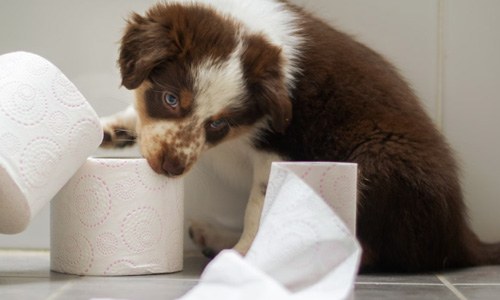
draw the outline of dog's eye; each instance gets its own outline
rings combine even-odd
[[[177,97],[169,93],[164,93],[163,95],[163,99],[165,103],[174,108],[178,106],[178,101]]]
[[[210,122],[209,125],[210,129],[217,130],[224,128],[228,125],[228,123],[226,119],[220,119]]]
[[[205,126],[206,134],[206,139],[207,143],[212,144],[214,144],[220,141],[229,133],[230,129],[230,124],[228,120],[224,118],[220,118],[220,119],[208,121]]]

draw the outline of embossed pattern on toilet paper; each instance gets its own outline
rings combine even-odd
[[[47,184],[51,177],[51,173],[53,170],[53,166],[57,165],[60,161],[62,156],[62,148],[58,142],[49,137],[38,137],[29,142],[21,153],[21,157],[19,161],[19,170],[26,184],[33,187],[41,187]]]
[[[0,56],[0,139],[0,177],[9,177],[18,189],[9,189],[9,194],[2,199],[9,198],[11,211],[4,210],[0,211],[0,233],[16,233],[22,231],[41,208],[47,204],[50,200],[85,160],[98,146],[102,139],[102,129],[97,115],[78,90],[65,76],[60,70],[42,57],[27,52],[16,52]],[[23,207],[29,211],[20,211],[19,207]]]
[[[140,207],[128,213],[121,223],[121,235],[124,243],[132,252],[140,253],[153,248],[160,242],[164,234],[163,231],[162,217],[156,208],[149,206]]]
[[[82,106],[86,104],[86,100],[81,97],[79,92],[73,84],[65,78],[65,76],[61,73],[55,75],[54,79],[52,81],[52,94],[60,103],[69,108],[74,108]]]
[[[260,227],[265,229],[260,232],[246,258],[263,269],[271,273],[277,273],[276,277],[282,281],[293,286],[299,286],[295,278],[299,278],[303,281],[303,274],[298,275],[285,270],[303,270],[311,278],[316,278],[321,274],[325,273],[325,263],[317,259],[325,254],[322,244],[314,245],[319,241],[327,240],[325,233],[325,225],[329,228],[334,226],[340,228],[339,231],[345,231],[344,235],[348,235],[343,225],[335,226],[332,220],[321,223],[315,220],[329,213],[327,205],[324,201],[315,201],[319,196],[311,192],[310,188],[306,189],[300,178],[289,171],[284,182],[279,188],[277,199],[295,199],[295,201],[282,201],[270,200],[268,207],[269,212],[264,217]],[[274,180],[276,174],[271,174],[270,181]],[[303,206],[308,206],[309,211],[304,210]],[[351,201],[355,199],[351,193]],[[282,174],[277,173],[279,179]]]
[[[0,108],[4,115],[13,121],[23,126],[34,126],[40,123],[44,119],[48,112],[48,103],[47,96],[44,91],[30,84],[19,81],[14,81],[0,86],[1,93],[10,97],[10,101],[4,101],[0,102]]]
[[[103,159],[89,158],[85,164],[61,190],[51,204],[51,269],[59,272],[83,275],[129,275],[174,272],[182,269],[183,225],[183,192],[182,181],[168,178],[154,173],[144,159]],[[73,249],[73,253],[69,253],[67,249]]]
[[[346,163],[307,162],[281,162],[274,167],[272,175],[274,181],[270,181],[268,187],[266,194],[271,200],[275,198],[279,188],[287,173],[292,172],[298,176],[305,182],[321,197],[325,200],[327,204],[331,207],[347,226],[351,232],[355,232],[356,226],[356,207],[357,203],[351,200],[357,197],[357,185],[352,183],[357,181],[357,169],[353,168],[352,164]],[[271,201],[265,203],[263,214],[267,213],[268,205]]]
[[[92,228],[103,224],[107,219],[109,217],[112,205],[111,195],[106,183],[103,179],[96,175],[89,175],[80,176],[77,182],[72,195],[71,198],[73,200],[72,207],[74,207],[74,212],[79,218],[82,225],[88,228]]]

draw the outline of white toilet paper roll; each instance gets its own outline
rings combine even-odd
[[[51,269],[58,272],[82,275],[132,275],[175,272],[182,270],[183,262],[183,181],[179,179],[171,179],[153,172],[150,168],[145,159],[107,159],[89,158],[70,181],[64,186],[51,203]]]
[[[61,72],[58,68],[40,56],[24,52],[16,52],[0,56],[0,233],[18,233],[25,229],[31,220],[77,170],[85,160],[98,146],[102,139],[102,130],[97,115],[77,89]]]
[[[248,253],[243,257],[233,250],[226,250],[220,253],[205,269],[197,286],[183,297],[182,300],[215,299],[230,299],[235,300],[252,299],[289,299],[340,300],[353,299],[354,284],[361,256],[361,249],[353,234],[354,230],[356,209],[357,164],[326,162],[280,162],[273,163],[267,189],[264,208],[259,229]],[[346,221],[347,227],[342,221]]]

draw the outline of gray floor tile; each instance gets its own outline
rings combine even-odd
[[[500,299],[500,286],[476,285],[470,286],[472,285],[456,285],[455,288],[461,292],[468,300],[496,300]]]
[[[50,277],[49,262],[49,251],[20,251],[0,250],[0,257],[1,261],[0,266],[0,277]]]
[[[52,297],[53,300],[88,300],[92,298],[108,298],[134,300],[141,300],[145,299],[152,300],[164,300],[175,299],[183,295],[197,283],[197,280],[174,279],[169,279],[163,276],[158,277],[152,276],[132,276],[128,277],[83,277],[79,280],[74,280],[70,285],[66,286]]]
[[[400,299],[409,300],[434,300],[432,299],[441,300],[457,300],[458,298],[447,288],[443,285],[418,285],[416,284],[412,285],[390,284],[356,284],[355,291],[355,300],[362,300],[380,299],[389,300],[402,300]]]
[[[409,283],[432,284],[441,284],[441,281],[433,274],[421,274],[417,275],[401,274],[369,274],[365,275],[363,274],[357,276],[356,282],[363,283]]]
[[[466,284],[470,283],[474,284],[479,283],[500,284],[500,266],[485,266],[483,267],[479,267],[460,270],[448,272],[442,274],[450,283],[455,284]]]
[[[68,275],[50,272],[49,251],[12,251],[0,250],[0,300],[12,300],[23,299],[36,300],[40,299],[61,300],[87,300],[91,298],[140,299],[163,300],[174,299],[184,294],[197,284],[199,277],[209,260],[196,253],[189,253],[185,255],[184,270],[178,273],[143,276],[101,277]],[[430,274],[413,275],[397,274],[372,274],[360,275],[357,279],[355,294],[356,300],[371,299],[433,299],[446,300],[459,298],[439,280],[436,275]],[[454,288],[465,296],[459,299],[500,299],[500,266],[475,268],[439,274],[446,284],[453,284]]]
[[[204,268],[209,260],[196,254],[196,255],[187,254],[184,258],[184,270],[176,273],[141,276],[125,276],[111,277],[83,276],[73,282],[62,290],[58,291],[56,296],[51,297],[54,300],[88,300],[92,298],[108,298],[134,300],[139,300],[146,299],[151,300],[160,299],[165,300],[178,298],[184,294],[197,284],[199,278]]]
[[[144,276],[100,277],[70,275],[50,272],[50,260],[48,251],[14,251],[0,250],[0,300],[32,299],[71,300],[98,298],[122,298],[131,300],[138,299],[174,299],[184,294],[196,284],[204,268],[209,260],[196,253],[186,253],[184,260],[184,271],[175,273]]]
[[[165,275],[171,278],[182,278],[195,279],[199,278],[201,274],[206,266],[210,261],[209,259],[204,257],[197,253],[189,253],[184,255],[184,266],[183,270],[184,271]]]
[[[0,277],[0,299],[5,300],[39,300],[46,299],[69,283],[73,281],[73,279],[63,280],[51,280],[50,278],[42,277],[18,277],[12,278],[4,277]]]

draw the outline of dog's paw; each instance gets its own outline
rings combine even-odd
[[[229,230],[220,228],[216,228],[212,225],[206,222],[196,221],[191,221],[189,229],[189,236],[193,241],[201,250],[204,256],[211,258],[215,257],[222,250],[231,248],[235,245],[239,238],[239,233]]]
[[[101,123],[103,130],[103,140],[100,146],[104,148],[122,148],[134,145],[137,137],[136,133],[133,129],[127,128],[127,126],[118,120],[106,119],[101,119]]]

